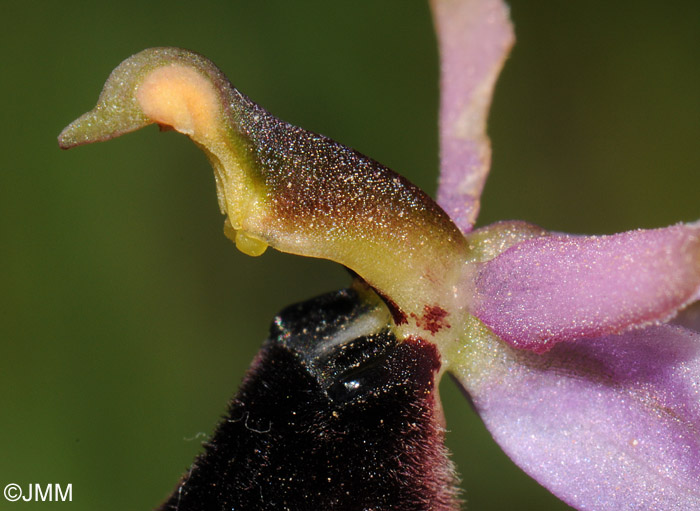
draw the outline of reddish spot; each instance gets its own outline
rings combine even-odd
[[[431,306],[427,305],[424,308],[423,315],[419,317],[416,313],[411,313],[411,317],[415,320],[418,327],[430,332],[433,335],[443,328],[450,328],[451,325],[445,319],[449,313],[442,308],[436,305]]]
[[[172,125],[158,123],[158,125],[160,132],[162,132],[173,131],[174,129]]]
[[[396,325],[408,324],[407,316],[398,306],[394,301],[380,293],[378,293],[379,295],[385,303]]]

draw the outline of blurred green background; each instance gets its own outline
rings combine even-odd
[[[0,191],[0,483],[73,483],[73,503],[50,505],[77,510],[151,509],[169,493],[222,413],[277,311],[289,304],[345,285],[349,278],[337,265],[270,252],[258,259],[243,256],[223,235],[212,174],[204,158],[185,137],[151,128],[108,143],[61,152],[55,138],[64,125],[92,107],[107,75],[122,59],[148,46],[175,45],[196,50],[212,58],[241,90],[281,118],[340,140],[397,170],[433,194],[437,175],[437,53],[426,3],[418,0],[201,1],[196,4],[170,1],[4,3],[2,32],[2,118]],[[518,217],[563,232],[604,233],[698,219],[700,178],[700,2],[575,2],[518,0],[511,2],[518,42],[498,86],[490,124],[494,150],[493,171],[485,192],[480,224]],[[461,472],[469,510],[568,509],[513,466],[493,443],[450,380],[442,385],[449,430],[448,441]],[[45,509],[49,504],[7,503],[0,498],[0,509]]]

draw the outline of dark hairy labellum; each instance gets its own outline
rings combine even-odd
[[[274,510],[448,510],[457,507],[454,473],[443,444],[443,431],[434,379],[440,365],[437,348],[421,339],[398,340],[385,324],[376,321],[375,306],[361,299],[354,290],[342,290],[287,308],[276,317],[268,337],[213,437],[160,511]]]

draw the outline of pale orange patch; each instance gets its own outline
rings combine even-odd
[[[137,100],[144,113],[155,122],[161,125],[171,126],[176,130],[197,139],[209,138],[213,136],[216,130],[218,110],[218,96],[214,87],[206,78],[193,69],[183,65],[174,64],[167,66],[159,67],[148,74],[136,93]]]

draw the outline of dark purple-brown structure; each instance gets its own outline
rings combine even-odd
[[[416,338],[399,342],[386,326],[376,330],[376,322],[363,321],[363,316],[372,313],[372,308],[361,301],[353,291],[338,291],[286,309],[275,319],[269,335],[216,433],[162,508],[162,511],[314,510],[362,511],[367,510],[444,511],[457,509],[454,472],[443,445],[443,431],[435,393],[435,376],[440,366],[439,355],[434,345]]]

